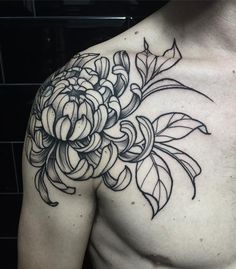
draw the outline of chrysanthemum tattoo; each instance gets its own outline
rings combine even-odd
[[[44,202],[51,206],[57,206],[58,202],[51,200],[47,184],[51,184],[57,189],[65,193],[74,194],[76,189],[64,182],[92,180],[102,178],[106,187],[113,191],[123,191],[128,187],[131,181],[135,180],[138,189],[151,206],[153,219],[159,211],[164,208],[170,199],[173,187],[173,179],[167,156],[172,157],[183,168],[193,185],[193,199],[196,194],[195,178],[202,172],[199,163],[188,154],[176,148],[168,142],[183,139],[196,130],[200,134],[209,135],[206,125],[201,121],[181,112],[170,112],[160,115],[152,122],[147,118],[141,115],[136,117],[136,124],[128,120],[129,116],[138,109],[144,99],[155,93],[156,102],[162,102],[158,97],[159,91],[174,90],[183,90],[198,94],[212,101],[208,96],[172,78],[164,75],[183,58],[174,40],[171,49],[166,50],[161,56],[157,56],[150,52],[148,43],[144,39],[144,50],[136,54],[135,65],[141,79],[141,85],[130,80],[130,59],[127,51],[119,51],[114,54],[112,62],[107,58],[95,53],[84,53],[75,55],[71,61],[46,80],[39,90],[34,103],[26,137],[26,153],[29,163],[38,169],[35,178],[35,186]],[[112,136],[111,131],[119,126],[120,135]],[[129,167],[130,162],[136,165],[135,173],[132,173]],[[129,98],[124,105],[122,100]]]

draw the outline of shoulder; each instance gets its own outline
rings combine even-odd
[[[39,89],[34,102],[26,134],[25,150],[27,162],[31,165],[27,169],[35,169],[34,184],[42,200],[51,206],[57,206],[58,202],[52,199],[52,189],[56,189],[66,194],[74,194],[76,191],[75,182],[100,182],[98,179],[102,177],[105,178],[109,170],[114,164],[117,159],[118,154],[118,150],[117,146],[106,138],[105,134],[105,130],[112,128],[118,121],[121,117],[122,109],[119,98],[124,92],[129,83],[130,61],[127,51],[119,50],[114,53],[107,53],[113,56],[103,55],[92,48],[86,51],[78,53],[65,65],[50,76]],[[90,188],[93,184],[89,183]]]
[[[171,80],[164,81],[157,79],[159,74],[171,68],[182,58],[174,40],[172,47],[159,56],[151,52],[148,42],[144,38],[140,44],[140,50],[133,54],[130,49],[122,49],[120,45],[110,46],[115,42],[97,45],[77,54],[66,64],[49,77],[39,90],[34,103],[27,132],[25,145],[28,162],[37,169],[34,179],[35,186],[44,202],[52,206],[56,206],[58,201],[52,201],[48,186],[67,194],[75,194],[74,182],[98,182],[99,177],[107,187],[115,191],[122,190],[128,186],[132,178],[131,171],[127,164],[136,163],[147,157],[152,149],[155,135],[152,123],[149,118],[142,115],[137,116],[133,121],[127,119],[139,108],[143,100],[152,94],[161,90],[169,89]],[[139,75],[133,76],[134,71]]]

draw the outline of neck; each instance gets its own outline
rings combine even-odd
[[[191,46],[198,47],[200,51],[205,50],[206,54],[214,51],[218,56],[220,51],[222,54],[229,53],[236,53],[236,0],[213,0],[197,1],[187,0],[183,1],[179,0],[175,0],[166,5],[162,10],[158,11],[151,16],[152,19],[157,20],[155,24],[161,26],[165,31],[165,27],[169,34],[179,38],[182,42],[189,43]]]

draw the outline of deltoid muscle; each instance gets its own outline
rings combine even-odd
[[[47,187],[50,182],[57,189],[65,193],[74,194],[75,188],[64,182],[94,180],[101,176],[106,187],[113,191],[123,191],[128,187],[131,181],[135,180],[138,189],[151,206],[152,212],[152,218],[168,203],[172,192],[173,180],[167,156],[173,157],[185,171],[191,181],[194,190],[193,199],[196,192],[195,179],[201,172],[201,167],[190,155],[176,148],[169,142],[182,139],[196,131],[206,135],[210,134],[204,123],[181,112],[170,112],[160,115],[152,122],[144,116],[137,116],[135,124],[127,119],[133,112],[137,110],[144,99],[155,93],[156,102],[162,102],[158,97],[158,92],[166,90],[183,90],[199,94],[212,101],[208,96],[165,75],[183,58],[175,42],[170,49],[166,50],[161,56],[156,56],[150,52],[148,43],[144,39],[144,50],[136,54],[135,65],[141,79],[141,84],[130,81],[130,59],[127,51],[119,51],[114,54],[112,63],[106,58],[94,53],[83,53],[74,56],[72,60],[61,69],[56,72],[41,86],[36,97],[26,135],[26,154],[30,164],[38,169],[35,178],[35,186],[44,202],[51,206],[57,206],[58,202],[51,200],[49,191]],[[135,174],[129,169],[130,162],[136,165]],[[119,127],[120,132],[110,132],[115,128]],[[124,105],[122,99],[130,100]],[[116,137],[110,133],[120,133]]]

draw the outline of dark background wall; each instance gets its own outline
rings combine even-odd
[[[51,73],[64,64],[77,52],[95,44],[108,39],[124,31],[165,4],[164,0],[141,1],[135,0],[117,1],[75,0],[55,0],[51,1],[33,0],[0,0],[0,213],[0,267],[6,269],[16,269],[17,257],[17,231],[22,198],[21,155],[25,130],[34,96],[39,86]],[[88,256],[85,261],[84,269],[91,269]]]

